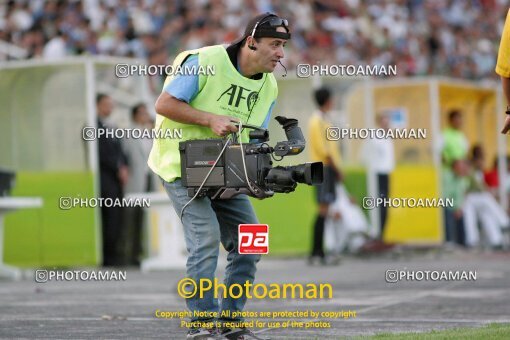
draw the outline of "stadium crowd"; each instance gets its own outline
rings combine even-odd
[[[286,50],[285,65],[292,70],[299,63],[342,64],[397,65],[399,76],[440,75],[469,79],[496,79],[494,74],[495,58],[508,5],[508,0],[368,0],[299,0],[295,1],[215,0],[168,1],[160,0],[87,0],[79,1],[31,0],[9,0],[0,3],[0,60],[40,58],[55,59],[70,55],[107,55],[146,58],[150,64],[167,64],[178,51],[209,45],[230,42],[240,35],[244,23],[257,12],[275,12],[289,20],[293,36]]]

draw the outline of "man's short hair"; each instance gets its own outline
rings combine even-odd
[[[137,103],[131,110],[131,116],[132,120],[135,120],[135,118],[138,113],[140,108],[146,105],[144,104],[146,103]]]
[[[315,100],[318,106],[321,107],[323,106],[330,100],[331,96],[331,91],[328,89],[330,88],[322,87],[316,90],[315,90],[314,94]]]
[[[388,119],[392,118],[391,117],[391,113],[388,111],[381,111],[377,113],[375,119],[376,117],[376,121],[378,121],[378,122],[385,118]]]
[[[102,98],[109,97],[107,94],[102,93],[98,93],[96,97],[96,104],[98,104],[104,99]]]
[[[474,160],[482,158],[484,156],[484,152],[483,147],[479,144],[477,144],[473,146],[471,150],[471,156],[472,160]]]
[[[462,115],[461,111],[457,109],[454,109],[450,111],[449,110],[448,119],[450,122],[454,119],[462,116]]]

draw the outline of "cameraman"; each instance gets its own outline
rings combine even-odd
[[[214,75],[185,75],[169,76],[165,82],[164,88],[156,103],[156,129],[181,129],[183,139],[155,138],[148,163],[151,169],[162,178],[164,186],[178,215],[191,198],[181,183],[179,141],[224,137],[237,130],[234,121],[266,127],[278,93],[276,79],[272,73],[280,59],[284,57],[283,48],[290,35],[287,21],[273,14],[267,13],[252,18],[245,29],[244,35],[227,47],[220,45],[205,47],[180,53],[175,60],[173,66],[214,66]],[[187,276],[198,283],[200,279],[214,280],[219,250],[220,241],[228,253],[224,284],[229,288],[233,283],[244,285],[246,281],[253,282],[260,255],[253,254],[247,255],[238,253],[238,225],[259,223],[247,195],[238,195],[231,199],[223,200],[212,200],[207,197],[194,199],[185,209],[182,218],[186,244],[189,255],[187,262]],[[246,302],[245,292],[237,299],[228,297],[217,302],[211,289],[200,298],[200,287],[195,296],[185,300],[190,311],[219,312],[228,311],[232,314],[243,309]],[[219,333],[230,339],[242,338],[243,334],[254,334],[243,328],[223,328],[219,330],[198,327],[189,329],[187,339],[202,338]],[[215,320],[193,317],[191,321],[211,322]],[[220,318],[220,322],[242,321],[239,319]],[[243,142],[248,142],[247,135],[243,134]],[[234,295],[240,292],[234,289]]]

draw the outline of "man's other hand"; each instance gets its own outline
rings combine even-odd
[[[209,121],[209,126],[214,133],[219,136],[224,136],[231,132],[237,132],[238,130],[236,126],[234,125],[233,121],[240,121],[236,118],[226,116],[211,114]]]

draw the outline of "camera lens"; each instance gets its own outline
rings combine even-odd
[[[311,163],[307,163],[293,166],[283,167],[280,166],[270,169],[265,178],[267,184],[274,192],[290,192],[294,190],[298,183],[304,183],[309,185],[320,184],[323,180],[323,164],[320,162],[315,162]]]
[[[296,182],[303,183],[310,185],[318,184],[322,183],[323,179],[323,164],[320,162],[315,162],[311,163],[307,163],[288,167],[288,168],[293,174],[293,178]]]

